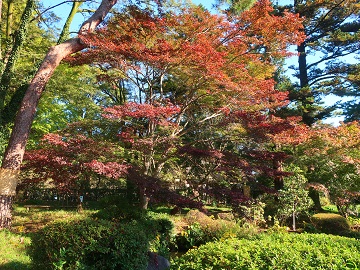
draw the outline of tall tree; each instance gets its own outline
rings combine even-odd
[[[322,99],[328,95],[332,94],[341,96],[352,95],[358,91],[358,85],[357,81],[353,76],[354,71],[353,64],[350,59],[359,53],[359,30],[360,25],[358,18],[360,9],[357,0],[339,0],[335,1],[321,0],[312,1],[300,0],[295,0],[293,3],[285,6],[277,6],[278,11],[289,10],[300,15],[304,20],[304,30],[307,38],[297,47],[298,55],[298,65],[294,68],[298,82],[294,87],[290,93],[290,100],[294,102],[288,110],[288,114],[301,115],[304,123],[312,126],[317,120],[326,119],[337,106],[323,107]]]
[[[168,13],[154,14],[146,10],[141,10],[134,6],[113,19],[96,33],[81,36],[84,42],[92,45],[91,49],[70,59],[73,63],[82,64],[86,63],[99,66],[105,72],[99,79],[108,83],[126,80],[129,88],[129,99],[134,101],[106,110],[110,115],[122,124],[119,136],[138,159],[132,161],[137,167],[141,177],[160,177],[162,170],[181,142],[185,134],[197,134],[199,128],[203,128],[216,118],[223,117],[227,111],[236,111],[240,108],[245,111],[267,111],[284,104],[285,95],[275,90],[271,77],[275,68],[271,60],[287,55],[286,46],[303,37],[298,31],[299,25],[298,17],[291,14],[281,17],[271,15],[272,9],[269,5],[269,1],[260,1],[256,6],[239,16],[222,18],[199,9],[185,9],[177,13]]]
[[[31,126],[35,113],[38,102],[47,82],[62,59],[72,53],[77,52],[87,47],[77,36],[51,48],[30,84],[25,94],[19,111],[17,115],[8,146],[5,153],[0,173],[0,228],[9,227],[11,224],[11,209],[13,197],[15,195],[19,171],[23,157]],[[117,0],[103,0],[93,15],[83,23],[80,29],[79,33],[92,32],[103,20],[112,7],[116,4]]]

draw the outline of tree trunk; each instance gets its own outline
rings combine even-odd
[[[314,204],[314,208],[316,212],[322,212],[323,210],[321,205],[319,192],[312,187],[310,187],[309,190],[309,196],[312,200]]]
[[[299,70],[300,88],[307,87],[308,87],[309,84],[307,70],[306,51],[306,46],[305,42],[304,42],[300,44],[297,49],[299,55],[298,58]]]
[[[4,179],[7,181],[1,181],[0,184],[0,229],[5,228],[9,228],[11,227],[12,215],[11,213],[12,209],[12,202],[15,194],[18,177],[18,171],[9,170],[0,168],[0,179]]]
[[[18,87],[8,103],[4,105],[2,110],[0,110],[0,123],[4,126],[15,121],[16,114],[19,109],[22,100],[31,80],[34,76],[41,63],[37,63],[29,73],[24,79],[24,84]],[[69,30],[72,21],[80,6],[84,2],[74,2],[70,13],[63,27],[63,29],[58,41],[57,44],[63,43],[67,38],[68,40]],[[16,42],[17,40],[20,41],[21,38],[25,39],[24,27],[21,27],[25,18],[22,17],[19,29],[16,34],[13,48],[10,54],[9,59],[17,59],[20,48],[23,40],[20,42]],[[2,72],[2,69],[0,65],[1,80],[6,79],[5,73],[9,80],[7,83],[0,83],[0,88],[5,91],[2,92],[4,93],[0,93],[0,103],[4,101],[10,81],[10,76],[13,72],[13,63],[10,67],[8,62],[7,64],[8,72]],[[1,51],[0,53],[0,60],[1,58]],[[26,8],[24,14],[26,13]],[[0,105],[1,109],[2,105]]]
[[[12,0],[7,0],[8,7],[7,8],[6,25],[6,37],[8,41],[10,38],[12,25],[13,17],[14,1]]]
[[[59,44],[63,42],[69,38],[70,28],[71,22],[73,21],[74,17],[78,11],[79,9],[79,8],[83,2],[73,2],[72,8],[69,14],[63,27],[63,29],[59,37],[57,44]]]
[[[148,208],[148,204],[150,200],[151,199],[147,196],[146,192],[146,188],[140,188],[139,191],[140,207],[140,209],[145,210]]]
[[[5,104],[5,100],[10,84],[11,79],[16,61],[19,58],[20,50],[25,40],[31,16],[35,7],[35,0],[28,0],[26,6],[22,15],[19,28],[15,34],[14,43],[8,59],[6,65],[2,74],[1,73],[0,88],[0,109],[1,115],[0,119],[2,122],[3,114],[3,109]]]
[[[0,33],[0,74],[2,71],[2,49],[1,51],[2,45],[1,45],[2,43],[2,36]],[[2,25],[2,0],[0,0],[0,25]]]
[[[278,191],[284,188],[284,183],[283,176],[279,175],[276,175],[274,178],[274,187],[276,191]],[[280,172],[281,170],[282,172],[282,162],[283,161],[274,159],[273,162],[273,169]]]
[[[0,228],[10,228],[11,226],[12,214],[11,212],[12,208],[12,204],[13,196],[1,195],[0,196]]]
[[[292,230],[295,231],[296,231],[296,206],[294,202],[293,205],[292,220],[293,224],[292,225]]]
[[[43,91],[48,81],[52,75],[55,69],[60,63],[62,59],[71,54],[86,48],[79,38],[74,38],[55,46],[50,49],[28,88],[23,99],[20,109],[17,114],[7,149],[6,149],[2,165],[2,174],[0,173],[0,195],[8,196],[16,193],[17,177],[22,161],[31,126],[34,118],[37,105]],[[79,32],[81,33],[92,32],[101,23],[112,7],[116,4],[117,0],[103,0],[99,7],[89,19],[83,23]],[[0,224],[9,224],[4,220],[0,220]],[[5,193],[7,188],[9,189],[9,194]],[[16,177],[8,177],[5,175],[16,176]],[[8,209],[11,209],[11,201]],[[0,205],[1,210],[4,206]],[[0,218],[6,218],[4,215]],[[4,190],[1,187],[6,187]],[[10,222],[11,224],[11,215]]]

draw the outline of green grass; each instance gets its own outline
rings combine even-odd
[[[85,215],[89,215],[97,211],[92,210],[85,210],[81,213],[77,213],[76,209],[68,210],[70,209],[62,210],[56,210],[34,209],[30,209],[28,212],[24,207],[15,205],[13,213],[13,220],[12,225],[13,227],[12,231],[22,233],[30,233],[39,229],[46,225],[46,224],[55,220],[69,219],[80,218]]]
[[[30,258],[26,254],[26,248],[28,244],[29,246],[30,241],[30,237],[22,234],[23,233],[14,233],[7,230],[0,230],[0,269],[4,270],[7,269],[15,269],[19,270],[24,269],[29,269],[30,262]]]

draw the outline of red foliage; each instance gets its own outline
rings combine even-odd
[[[285,13],[282,17],[273,15],[270,0],[261,0],[251,9],[242,13],[239,17],[234,16],[230,17],[215,15],[198,8],[184,9],[177,13],[156,15],[135,8],[116,16],[105,26],[95,33],[80,36],[84,43],[90,44],[92,49],[67,59],[75,64],[94,63],[109,69],[118,70],[122,76],[134,81],[139,78],[143,78],[151,84],[151,80],[157,80],[162,76],[168,76],[182,80],[187,83],[188,95],[180,103],[187,106],[194,101],[194,95],[201,95],[196,98],[209,96],[217,96],[216,101],[225,100],[228,107],[231,104],[244,108],[251,108],[257,110],[261,108],[271,108],[286,104],[286,93],[278,92],[274,87],[274,82],[271,78],[275,67],[271,60],[290,54],[286,51],[287,46],[301,42],[304,38],[301,21],[297,16],[291,13]],[[146,96],[146,102],[152,102],[154,95]],[[144,70],[153,70],[152,79]],[[107,74],[100,78],[104,80],[112,79]]]
[[[91,160],[93,161],[84,164],[85,166],[89,168],[93,171],[101,175],[103,175],[110,178],[117,179],[127,174],[127,170],[131,166],[115,162],[102,162],[95,160]]]
[[[96,142],[91,139],[81,135],[70,136],[68,135],[62,136],[58,134],[47,134],[42,140],[41,144],[38,150],[33,150],[25,152],[23,170],[28,170],[32,173],[29,178],[24,180],[23,183],[44,182],[50,179],[57,188],[62,189],[68,189],[76,187],[78,180],[85,177],[86,174],[92,172],[109,177],[117,178],[126,174],[128,166],[122,162],[118,163],[109,161],[110,160],[116,160],[117,158],[113,153],[113,149],[111,145],[106,143]],[[105,162],[95,161],[94,158],[103,159],[108,160]]]
[[[260,0],[254,7],[238,16],[214,15],[200,8],[190,8],[171,13],[152,13],[132,7],[125,12],[117,15],[95,33],[79,35],[83,42],[89,45],[89,49],[67,59],[74,64],[91,64],[100,66],[104,72],[97,78],[104,82],[113,82],[124,78],[131,81],[137,96],[136,101],[104,109],[103,117],[114,121],[120,126],[118,135],[124,146],[134,157],[131,166],[123,162],[122,158],[114,156],[111,144],[97,142],[82,136],[70,137],[50,134],[45,138],[46,146],[42,149],[27,153],[25,166],[33,167],[40,178],[51,177],[55,182],[68,184],[83,173],[94,172],[108,177],[117,178],[126,174],[141,189],[147,189],[147,195],[156,200],[173,200],[182,205],[193,203],[187,199],[173,194],[159,180],[159,172],[175,154],[206,160],[217,164],[215,171],[229,175],[234,179],[244,175],[250,179],[254,173],[272,176],[282,173],[268,165],[271,160],[284,160],[284,153],[273,153],[246,146],[240,151],[235,147],[240,136],[231,138],[223,137],[222,142],[233,145],[233,153],[224,150],[214,143],[203,143],[216,133],[226,133],[211,130],[215,125],[206,125],[215,117],[224,117],[218,128],[226,128],[228,124],[240,124],[249,133],[245,137],[256,143],[265,141],[273,143],[280,134],[284,139],[295,126],[292,122],[269,116],[273,109],[287,104],[287,93],[277,91],[272,77],[276,67],[276,59],[290,54],[285,50],[290,44],[300,43],[303,39],[301,20],[294,14],[285,12],[281,17],[273,15],[270,0]],[[238,203],[243,200],[238,191],[232,190],[227,196]],[[209,138],[197,140],[198,133],[209,130]],[[181,147],[182,140],[195,140]],[[108,70],[118,71],[112,74]]]
[[[105,108],[104,111],[103,117],[110,119],[126,120],[130,118],[130,121],[136,119],[145,119],[152,122],[153,124],[158,125],[166,126],[175,124],[173,120],[174,116],[180,112],[180,108],[170,103],[164,106],[157,105],[151,104],[141,104],[133,102],[129,102],[122,105],[114,106],[109,108]]]

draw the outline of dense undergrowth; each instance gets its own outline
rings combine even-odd
[[[173,261],[172,269],[188,270],[233,269],[292,269],[296,270],[319,269],[359,269],[360,265],[360,243],[358,240],[337,236],[321,234],[283,234],[261,234],[255,239],[241,239],[233,238],[222,241],[212,242],[206,244],[196,249],[191,250],[179,258]]]
[[[327,269],[360,269],[360,258],[359,233],[349,228],[360,224],[358,218],[345,219],[333,214],[323,214],[314,216],[310,224],[303,227],[303,233],[288,233],[286,228],[276,225],[265,229],[236,218],[228,211],[217,211],[213,209],[207,214],[194,210],[187,210],[175,215],[169,215],[165,207],[146,212],[134,211],[132,207],[121,202],[114,200],[109,207],[109,200],[97,210],[86,210],[81,213],[74,211],[33,209],[28,212],[23,207],[16,207],[12,231],[1,230],[0,269],[118,269],[135,270],[146,269],[148,251],[155,252],[171,260],[173,269]],[[337,236],[324,233],[343,235]]]

